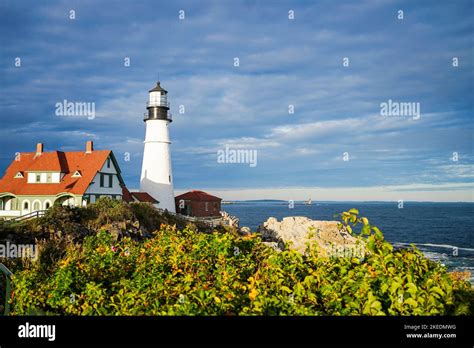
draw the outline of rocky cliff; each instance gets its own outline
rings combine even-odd
[[[312,220],[306,217],[287,217],[280,221],[273,217],[271,217],[259,227],[259,231],[262,235],[264,242],[278,243],[279,247],[283,248],[285,243],[289,243],[290,248],[298,251],[304,254],[308,243],[312,244],[317,243],[319,252],[324,256],[336,256],[363,257],[364,249],[361,241],[350,234],[336,221],[324,221]]]

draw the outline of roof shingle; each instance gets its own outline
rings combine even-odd
[[[16,195],[56,195],[64,192],[75,194],[84,194],[97,173],[101,170],[107,158],[111,155],[112,151],[108,150],[96,150],[90,153],[80,152],[63,152],[59,151],[45,152],[40,155],[36,155],[36,153],[20,153],[17,160],[13,160],[0,181],[0,192],[9,192]],[[27,174],[22,178],[13,178],[19,172],[27,172],[29,171],[53,171],[65,173],[60,183],[27,183]],[[71,177],[76,170],[80,170],[82,177]]]
[[[221,201],[222,199],[218,197],[209,194],[203,191],[195,190],[193,190],[180,195],[175,197],[175,200],[186,199],[186,200],[201,201]]]

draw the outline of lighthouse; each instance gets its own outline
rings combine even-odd
[[[147,112],[144,117],[146,128],[143,159],[140,186],[140,191],[149,193],[154,198],[159,201],[157,208],[166,209],[171,212],[175,212],[175,206],[170,146],[169,126],[172,121],[171,115],[169,112],[169,103],[167,100],[167,91],[160,86],[160,82],[157,82],[156,86],[149,91],[149,98],[147,104]]]

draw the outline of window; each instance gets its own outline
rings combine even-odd
[[[40,210],[40,204],[37,200],[36,202],[34,202],[33,206],[33,210],[37,211]]]
[[[169,176],[169,181],[171,184],[171,176]]]
[[[167,98],[166,94],[164,94],[160,96],[160,106],[167,106]]]
[[[28,202],[24,202],[24,208],[25,210],[29,209],[29,205]]]
[[[72,177],[76,178],[77,177],[82,177],[82,176],[79,170],[77,170],[73,173]]]
[[[47,202],[45,204],[45,209],[49,209],[50,208],[50,204],[51,203]]]
[[[50,183],[52,182],[52,173],[47,173],[47,182]]]
[[[110,158],[111,157],[107,158],[107,168],[110,168],[110,164],[111,162]]]
[[[41,180],[41,174],[36,174],[36,183],[39,183]]]
[[[100,176],[100,187],[106,187],[111,188],[113,185],[113,175],[111,174],[105,174],[101,173]],[[107,181],[107,187],[106,184],[106,179]]]
[[[205,202],[205,211],[208,211],[208,202]]]
[[[16,173],[17,174],[13,177],[16,178],[23,178],[23,174],[20,172]]]

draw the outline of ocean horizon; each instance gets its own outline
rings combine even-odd
[[[324,200],[318,201],[312,200],[312,204],[323,203],[386,203],[397,204],[399,203],[392,200],[331,200]],[[242,200],[228,200],[222,199],[223,204],[231,203],[260,202],[283,202],[288,204],[289,200],[275,199],[264,199]],[[459,203],[474,204],[474,201],[432,201],[428,200],[426,201],[404,200],[403,203]],[[308,200],[293,200],[293,202],[299,202],[304,203]]]
[[[449,270],[464,271],[471,272],[471,282],[474,282],[474,202],[425,202],[403,201],[403,208],[398,209],[398,202],[363,201],[313,201],[311,205],[306,204],[302,201],[294,201],[294,208],[289,208],[288,201],[280,200],[247,200],[245,201],[225,201],[232,203],[223,205],[222,209],[232,215],[237,216],[240,220],[240,226],[246,226],[255,231],[270,217],[274,217],[281,221],[284,217],[295,216],[303,216],[316,220],[339,220],[337,215],[352,208],[358,209],[361,216],[367,217],[372,224],[380,228],[386,239],[396,247],[405,247],[414,245],[423,252],[426,257],[446,265]]]

